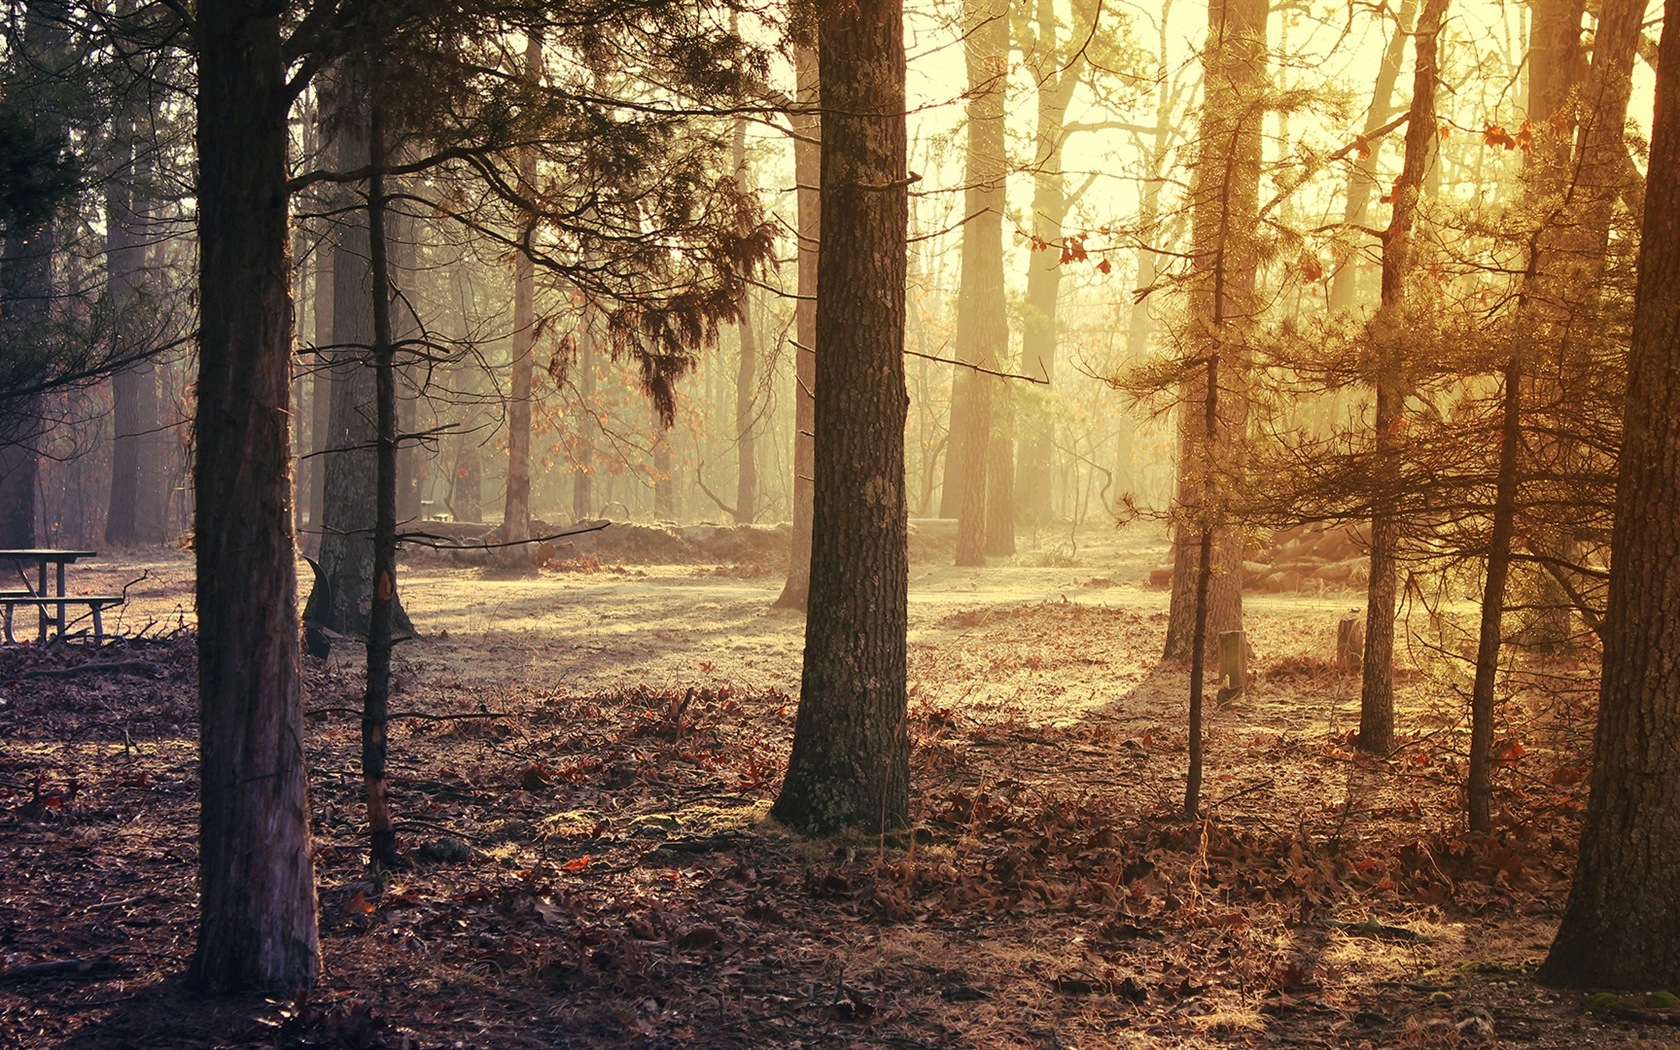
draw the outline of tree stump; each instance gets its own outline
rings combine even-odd
[[[1353,675],[1361,673],[1362,669],[1364,642],[1364,625],[1362,620],[1356,617],[1350,617],[1340,621],[1337,626],[1337,641],[1335,663],[1339,671],[1345,674]]]

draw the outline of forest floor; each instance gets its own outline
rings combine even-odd
[[[0,1047],[555,1047],[1662,1046],[1676,1030],[1629,1020],[1640,1003],[1548,991],[1532,982],[1567,892],[1590,740],[1591,670],[1550,664],[1557,688],[1503,702],[1496,832],[1469,835],[1461,811],[1466,736],[1462,673],[1443,657],[1409,661],[1398,677],[1400,748],[1386,761],[1354,752],[1358,684],[1331,667],[1336,621],[1363,605],[1356,591],[1252,596],[1247,603],[1255,688],[1209,718],[1203,819],[1182,820],[1187,668],[1158,661],[1168,597],[1144,582],[1165,553],[1158,526],[1060,537],[987,569],[955,569],[925,544],[911,570],[910,679],[915,837],[800,840],[767,818],[790,744],[804,617],[771,608],[783,574],[773,555],[727,564],[638,565],[564,556],[534,580],[493,579],[432,553],[405,564],[403,599],[422,637],[398,649],[392,776],[405,867],[371,874],[365,863],[358,766],[360,657],[347,651],[305,669],[324,976],[308,1000],[198,1000],[180,984],[195,933],[196,739],[190,559],[182,552],[112,554],[75,574],[91,591],[130,585],[124,639],[95,654],[81,645],[13,646],[0,651]]]

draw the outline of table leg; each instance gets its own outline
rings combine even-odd
[[[50,621],[50,615],[47,605],[43,604],[38,607],[38,642],[43,643],[47,640],[48,634],[47,626]],[[40,560],[38,568],[38,585],[37,596],[46,598],[50,593],[48,587],[48,565],[46,560]]]
[[[57,607],[58,613],[56,626],[58,637],[63,640],[67,626],[67,604],[61,601]],[[56,564],[57,576],[57,596],[62,598],[67,594],[66,587],[66,563],[61,561]]]

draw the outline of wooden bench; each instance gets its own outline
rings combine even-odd
[[[42,612],[42,630],[44,635],[45,624],[53,624],[59,637],[64,637],[68,626],[66,607],[83,605],[90,610],[93,622],[93,637],[96,644],[103,643],[102,613],[105,607],[124,603],[126,599],[119,595],[91,595],[39,596],[27,590],[0,590],[0,604],[3,608],[3,626],[4,638],[7,643],[16,643],[13,631],[13,614],[16,606],[31,606]],[[57,611],[55,617],[49,610]]]

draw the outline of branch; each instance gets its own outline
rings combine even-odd
[[[614,522],[603,521],[590,526],[532,537],[522,540],[461,544],[450,541],[448,537],[426,532],[408,532],[397,534],[398,543],[409,543],[435,550],[485,550],[506,548],[536,543],[549,542],[554,540],[603,530]]]
[[[931,361],[970,369],[976,372],[1003,378],[1019,380],[1041,385],[1050,385],[1050,380],[1046,377],[1038,377],[1022,374],[1006,372],[964,361],[939,357],[906,348],[902,352],[907,355]],[[800,350],[814,351],[795,340],[787,340]]]
[[[721,510],[728,514],[733,518],[739,518],[736,508],[724,503],[705,483],[703,477],[703,462],[697,466],[696,477],[699,488]]]
[[[1368,147],[1371,140],[1380,138],[1408,122],[1411,115],[1409,109],[1381,126],[1357,136],[1350,142],[1315,165],[1302,172],[1299,178],[1278,192],[1258,213],[1259,218],[1264,218],[1287,197],[1322,169],[1356,151]]]

